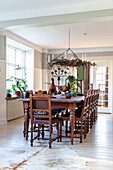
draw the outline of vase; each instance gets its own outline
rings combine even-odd
[[[9,93],[8,92],[6,96],[10,98],[11,98],[12,95]]]
[[[25,91],[24,93],[23,91],[23,98],[29,98],[29,91]]]
[[[20,91],[15,91],[15,95],[18,96],[20,96]]]

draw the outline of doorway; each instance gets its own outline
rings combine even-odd
[[[98,112],[105,113],[112,113],[112,97],[111,93],[112,94],[111,73],[111,63],[109,62],[95,62],[97,63],[97,67],[94,71],[94,87],[97,89],[99,89],[99,93],[98,108]]]

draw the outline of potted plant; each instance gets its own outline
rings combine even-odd
[[[12,77],[6,80],[6,81],[10,81],[12,84],[12,88],[16,95],[19,96],[20,96],[20,94],[21,92],[23,96],[26,97],[27,97],[26,94],[28,95],[27,87],[27,83],[26,83],[25,79],[17,78],[12,76]]]
[[[6,92],[6,96],[10,98],[11,98],[11,89],[7,89]]]
[[[68,84],[69,82],[70,87],[69,92],[71,95],[72,96],[77,96],[77,81],[75,77],[76,76],[74,76],[69,73],[66,75],[65,84]]]

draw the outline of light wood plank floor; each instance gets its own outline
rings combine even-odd
[[[104,160],[113,162],[113,115],[108,114],[99,114],[98,117],[98,119],[85,140],[84,139],[82,144],[80,144],[79,139],[74,138],[74,145],[71,145],[70,143],[70,139],[63,138],[63,142],[59,144],[62,145],[66,145],[72,150],[76,151],[79,156],[86,158],[90,158],[98,160]],[[27,142],[25,139],[22,132],[23,130],[23,123],[24,119],[22,118],[11,122],[8,122],[7,125],[0,127],[0,151],[2,154],[0,155],[0,159],[3,159],[3,157],[10,157],[12,152],[13,154],[13,156],[17,154],[21,154],[25,152],[29,153],[30,152],[34,153],[42,149],[47,146],[48,148],[48,142],[37,142],[35,146],[32,149],[30,146],[30,138]]]
[[[84,140],[82,144],[81,144],[77,141],[75,142],[76,146],[77,147],[73,146],[69,147],[72,149],[75,149],[80,156],[86,157],[99,159],[103,159],[113,161],[113,115],[109,114],[99,114],[98,117],[98,119],[95,124],[88,134],[86,139]]]

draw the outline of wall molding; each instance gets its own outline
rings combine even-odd
[[[42,47],[31,42],[13,33],[9,31],[2,31],[1,33],[0,31],[0,35],[4,35],[9,38],[22,44],[24,44],[24,45],[36,50],[39,50],[37,51],[42,52]]]

